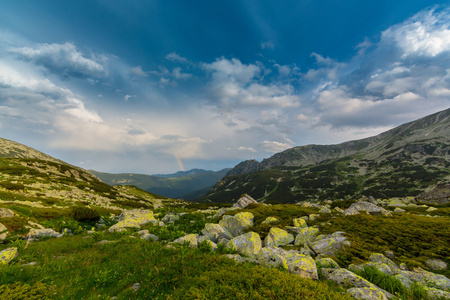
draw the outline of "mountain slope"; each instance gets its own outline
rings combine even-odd
[[[112,185],[116,184],[133,185],[149,192],[172,198],[182,198],[186,200],[192,199],[194,197],[201,196],[205,194],[209,188],[219,181],[231,169],[224,169],[216,172],[196,169],[193,170],[166,175],[150,175],[126,173],[118,174],[103,173],[91,170],[91,172],[107,183]]]
[[[125,188],[119,187],[113,187],[99,180],[96,176],[81,168],[71,165],[28,147],[18,143],[0,138],[0,204],[42,208],[61,208],[75,206],[89,206],[113,210],[120,210],[124,208],[137,207],[151,208],[162,205],[166,198],[141,191],[134,187]]]
[[[450,181],[450,108],[421,119],[407,123],[373,137],[334,145],[311,145],[296,147],[286,150],[260,162],[253,160],[242,162],[230,171],[201,201],[226,202],[234,202],[242,193],[248,193],[261,201],[294,202],[303,200],[334,199],[350,196],[371,195],[381,197],[393,197],[419,194],[430,187]]]

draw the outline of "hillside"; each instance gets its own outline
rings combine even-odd
[[[91,170],[91,172],[105,182],[111,185],[121,184],[122,185],[134,185],[146,191],[171,198],[181,198],[185,200],[190,200],[202,196],[231,169],[224,169],[217,172],[197,169],[172,174],[162,175],[149,175],[128,173],[116,174],[104,173]]]
[[[407,123],[373,137],[334,145],[311,145],[296,147],[286,150],[260,162],[253,160],[242,162],[235,167],[200,200],[213,202],[236,201],[242,193],[249,193],[261,201],[273,201],[286,203],[307,200],[337,199],[354,196],[397,197],[417,195],[433,187],[450,182],[450,108],[415,121]]]

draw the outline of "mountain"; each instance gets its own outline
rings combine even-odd
[[[246,193],[261,201],[294,202],[305,200],[314,200],[337,199],[351,196],[356,197],[364,195],[386,198],[417,195],[433,187],[450,182],[450,108],[429,116],[402,125],[373,137],[332,145],[310,145],[291,148],[262,161],[251,160],[242,162],[234,168],[199,201],[226,202],[234,202],[241,194]]]
[[[26,146],[12,141],[0,138],[0,203],[12,204],[25,209],[51,209],[62,210],[69,207],[78,206],[88,206],[105,210],[117,211],[126,208],[140,207],[145,208],[153,208],[161,206],[163,202],[173,201],[164,197],[148,193],[134,187],[111,186],[103,182],[93,174],[81,168],[69,164]]]
[[[91,172],[107,183],[111,185],[119,184],[124,185],[134,185],[146,191],[172,198],[182,198],[186,200],[190,200],[205,195],[208,190],[223,177],[225,176],[230,169],[224,169],[216,172],[212,171],[197,169],[193,169],[191,170],[178,172],[174,174],[162,175],[149,175],[128,173],[114,174],[100,172],[91,170]]]

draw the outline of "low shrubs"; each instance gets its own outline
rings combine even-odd
[[[76,206],[71,208],[70,216],[74,218],[75,220],[80,221],[96,221],[100,219],[100,217],[99,213],[95,210],[91,208],[87,207]]]

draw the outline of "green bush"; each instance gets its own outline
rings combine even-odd
[[[5,285],[0,285],[0,300],[38,300],[43,299],[41,300],[48,299],[53,294],[52,289],[48,286],[40,282],[37,282],[33,285],[25,284],[18,282],[13,284]]]
[[[71,208],[71,212],[70,214],[75,220],[80,221],[97,221],[101,218],[100,217],[99,213],[95,210],[91,208],[87,207],[76,206]]]

